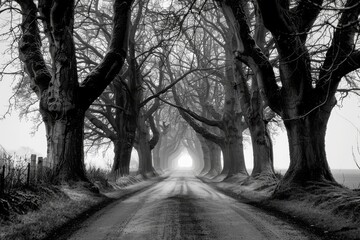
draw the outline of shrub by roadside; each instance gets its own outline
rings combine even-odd
[[[104,206],[112,201],[130,194],[145,188],[155,182],[152,181],[144,182],[142,178],[133,176],[118,179],[119,184],[108,182],[105,174],[100,171],[89,172],[89,177],[97,187],[99,187],[102,193],[97,193],[89,189],[88,184],[78,183],[71,185],[54,186],[50,185],[39,185],[35,187],[18,189],[0,200],[0,203],[8,202],[3,205],[10,210],[5,214],[0,211],[0,240],[12,239],[27,240],[46,239],[50,236],[58,235],[62,235],[62,231],[67,224],[74,221],[79,218],[84,218],[89,214]],[[17,196],[26,196],[24,199]],[[8,199],[17,199],[12,202]],[[22,206],[27,201],[30,203]]]
[[[0,231],[0,239],[43,239],[55,227],[61,225],[81,212],[105,199],[105,197],[99,194],[95,194],[81,187],[72,188],[48,185],[48,186],[43,185],[30,188],[19,189],[2,199],[8,202],[8,211],[7,216],[1,218]]]

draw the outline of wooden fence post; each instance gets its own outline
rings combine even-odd
[[[3,195],[5,191],[5,168],[6,168],[4,164],[1,169],[2,169],[2,174],[0,176],[0,195]]]
[[[38,157],[37,173],[37,179],[38,181],[42,181],[43,179],[43,157]]]
[[[36,156],[35,154],[31,154],[30,169],[30,183],[32,183],[32,184],[36,183]]]
[[[30,183],[30,163],[28,163],[27,170],[27,184],[29,187]]]

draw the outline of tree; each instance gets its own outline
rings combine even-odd
[[[154,137],[150,145],[143,141],[148,136],[148,128],[145,123],[157,109],[159,105],[159,101],[147,99],[151,95],[161,91],[163,82],[162,77],[155,74],[157,67],[156,52],[161,43],[156,41],[150,27],[144,27],[149,19],[144,16],[144,12],[149,10],[149,1],[142,1],[135,5],[132,24],[129,35],[129,53],[123,70],[89,109],[86,113],[87,141],[91,142],[91,146],[99,146],[104,143],[108,143],[107,139],[110,139],[114,147],[114,161],[112,167],[112,172],[120,173],[120,175],[128,175],[131,153],[135,143],[140,157],[140,173],[144,170],[144,160],[150,163],[145,165],[151,165],[151,149],[144,149],[156,144]],[[106,46],[109,34],[105,23],[109,22],[109,16],[99,11],[94,11],[94,16],[90,18],[85,18],[83,25],[87,26],[91,23],[95,32],[89,32],[92,34],[81,34],[77,33],[76,37],[80,44],[78,53],[81,57],[83,65],[82,72],[87,72],[88,68],[87,64],[91,64],[97,57],[101,56],[103,49],[94,48],[91,42],[93,37],[98,42],[100,46]],[[145,137],[137,137],[138,141],[135,141],[136,135],[144,135]],[[87,52],[92,54],[83,54]]]
[[[173,165],[172,162],[173,159],[182,152],[183,147],[182,144],[182,140],[184,137],[188,126],[183,122],[179,121],[179,117],[178,115],[175,121],[170,121],[174,124],[169,125],[167,130],[167,134],[163,136],[163,138],[161,142],[160,151],[160,168],[163,170],[167,170]]]
[[[181,75],[181,69],[203,69],[198,75],[187,77],[188,83],[183,85],[183,90],[180,92],[180,86],[173,89],[173,97],[181,115],[194,129],[205,138],[219,145],[223,153],[224,165],[221,175],[218,179],[230,177],[237,174],[248,175],[245,165],[243,149],[243,138],[242,134],[246,127],[244,123],[239,100],[236,96],[235,82],[232,63],[231,37],[224,24],[224,20],[213,11],[209,10],[208,16],[216,15],[211,19],[202,19],[194,26],[187,27],[178,22],[186,41],[178,44],[185,50],[177,56],[173,55],[167,58],[167,71],[170,79],[177,75]],[[211,89],[220,88],[216,85],[220,85],[223,92],[223,100],[221,104],[220,112],[217,112],[213,105],[218,97],[215,93],[212,97],[210,93]],[[196,102],[195,111],[182,106],[189,105],[189,102]],[[214,20],[218,24],[212,24],[213,29],[209,30],[201,24],[209,25]],[[206,166],[206,153],[204,154],[205,166],[205,171],[210,170],[210,165]],[[183,100],[185,95],[190,95],[189,100],[181,101],[180,96]],[[213,127],[215,131],[206,127],[202,126],[203,123]],[[196,32],[195,36],[191,38],[190,34]],[[191,99],[192,95],[196,96],[197,100]],[[173,65],[182,67],[179,70]],[[205,145],[202,149],[206,150]],[[196,121],[203,122],[200,124]]]
[[[102,60],[87,76],[80,84],[78,80],[77,65],[73,36],[74,32],[74,23],[75,1],[45,0],[40,0],[37,5],[31,0],[15,0],[21,6],[22,22],[21,26],[22,34],[19,44],[19,56],[24,65],[24,69],[28,76],[33,90],[38,96],[40,103],[40,112],[46,127],[48,147],[48,157],[55,165],[54,180],[58,182],[69,181],[89,181],[85,175],[83,150],[84,124],[85,112],[93,102],[120,71],[126,58],[129,26],[132,0],[115,0],[113,7],[113,28],[107,54]],[[46,66],[44,54],[41,47],[43,40],[38,24],[40,19],[48,42],[51,61],[51,66]]]
[[[303,0],[295,2],[291,1],[263,0],[256,1],[266,28],[270,31],[275,42],[279,61],[279,75],[281,86],[277,84],[275,71],[271,65],[269,59],[256,45],[248,24],[249,20],[246,14],[247,2],[241,1],[228,0],[219,2],[224,13],[228,16],[237,35],[238,44],[235,53],[236,60],[242,61],[255,72],[259,86],[266,96],[268,103],[272,110],[281,116],[284,122],[289,140],[290,158],[290,167],[278,187],[278,194],[296,185],[301,186],[317,181],[335,183],[326,159],[325,142],[326,127],[332,109],[336,102],[335,93],[341,79],[349,73],[359,68],[359,59],[360,55],[357,29],[360,6],[359,2],[354,0],[325,2],[321,0],[311,1]],[[328,35],[324,32],[327,42],[322,49],[312,56],[310,46],[315,42],[320,31],[325,28],[316,29],[320,26],[329,26],[320,23],[329,19],[336,12],[336,20]],[[316,28],[315,33],[310,32]]]
[[[221,120],[210,120],[182,107],[182,104],[176,91],[173,88],[173,96],[177,107],[181,115],[197,133],[201,134],[205,138],[217,144],[222,149],[224,165],[219,179],[227,178],[237,174],[242,174],[247,176],[247,171],[245,167],[242,138],[242,133],[245,128],[244,124],[241,123],[241,115],[236,111],[235,104],[235,96],[229,87],[227,90],[228,95],[226,97],[224,108],[224,113]],[[218,135],[211,132],[197,123],[196,120],[202,122],[211,126],[215,126],[221,130],[223,134]],[[210,150],[207,146],[203,146],[203,152],[206,147]],[[204,155],[206,156],[206,151]],[[209,166],[209,171],[211,170]]]
[[[255,177],[263,175],[274,178],[275,174],[273,163],[273,148],[269,130],[267,124],[274,116],[274,114],[265,114],[265,110],[267,106],[260,92],[260,89],[256,77],[256,72],[253,72],[238,61],[235,61],[234,65],[236,82],[235,88],[238,88],[241,107],[244,113],[244,119],[248,127],[251,137],[253,152],[253,168],[251,176]],[[256,20],[254,26],[254,38],[258,47],[267,55],[273,48],[273,44],[266,45],[266,31],[260,14],[257,8],[253,8],[251,13],[249,8],[247,14],[249,17],[252,12]],[[234,29],[229,27],[229,31],[233,34],[232,37],[235,37]],[[231,25],[231,21],[228,17],[227,21],[230,27]]]
[[[204,167],[205,163],[203,160],[203,155],[202,146],[200,142],[198,134],[190,128],[188,128],[187,134],[183,140],[182,143],[191,157],[193,164],[193,168],[194,172],[198,173],[201,172]]]
[[[159,134],[159,137],[158,142],[155,146],[153,150],[153,162],[154,168],[157,172],[161,172],[162,171],[161,166],[162,158],[161,160],[160,153],[161,147],[164,143],[163,142],[163,138],[164,140],[167,133],[168,133],[170,124],[166,124],[166,122],[165,121],[161,122],[160,117],[164,114],[161,114],[164,109],[165,108],[161,108],[157,113],[155,113],[154,123],[157,130]]]

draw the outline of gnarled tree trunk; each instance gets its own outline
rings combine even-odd
[[[199,172],[199,176],[203,176],[207,174],[210,170],[211,168],[211,164],[210,160],[211,156],[210,157],[211,152],[210,151],[208,141],[210,140],[207,140],[199,134],[198,133],[198,137],[201,145],[201,149],[203,154],[203,159],[204,165],[200,173]]]
[[[50,1],[38,1],[38,6],[31,0],[16,0],[21,7],[22,21],[21,27],[22,36],[19,42],[19,56],[24,65],[31,84],[40,101],[40,111],[43,117],[46,127],[48,146],[48,157],[56,164],[53,178],[55,182],[88,181],[85,174],[83,149],[84,121],[85,112],[93,101],[98,97],[119,72],[126,58],[128,37],[128,29],[131,12],[132,0],[116,0],[113,5],[114,13],[113,30],[108,52],[102,61],[88,75],[80,85],[78,81],[77,68],[73,35],[75,1],[71,0],[65,3],[58,0]],[[42,40],[38,26],[40,18],[44,27],[44,32],[48,39],[52,64],[50,69],[45,62],[41,48]]]
[[[221,173],[222,169],[221,162],[221,148],[216,144],[210,141],[207,141],[207,143],[210,153],[210,169],[206,175],[204,176],[210,178],[217,176]]]
[[[47,114],[43,111],[43,119],[45,124],[47,137],[47,156],[50,162],[55,166],[54,170],[55,182],[72,181],[87,181],[87,178],[85,174],[85,169],[84,162],[75,159],[84,159],[83,152],[78,150],[83,148],[83,127],[85,114],[83,110],[79,109],[75,109],[69,112],[60,119],[54,119],[51,114]]]
[[[277,82],[273,68],[267,56],[259,49],[251,35],[248,16],[246,11],[247,7],[246,2],[231,0],[219,1],[224,12],[230,20],[236,34],[238,45],[235,51],[235,58],[247,64],[257,76],[258,81],[264,91],[268,105],[283,118],[288,133],[290,156],[290,167],[278,187],[276,193],[281,193],[291,188],[308,185],[316,181],[335,183],[334,179],[327,163],[324,144],[326,127],[331,111],[336,102],[335,93],[341,79],[350,72],[360,68],[359,60],[360,52],[356,47],[356,33],[358,29],[350,24],[359,19],[360,11],[360,6],[356,0],[349,0],[342,3],[344,8],[339,10],[337,26],[330,35],[331,42],[327,50],[318,75],[314,74],[311,62],[311,55],[307,47],[307,40],[308,34],[320,15],[323,0],[316,0],[316,4],[306,1],[299,1],[290,8],[287,3],[274,0],[257,0],[256,2],[266,27],[272,34],[279,57],[281,87]]]
[[[224,179],[229,178],[237,174],[242,174],[246,176],[248,175],[245,164],[245,159],[243,149],[242,137],[238,137],[241,135],[235,138],[231,138],[227,141],[222,144],[221,147],[223,155],[223,164],[224,162],[223,169],[220,175],[224,176],[226,178]]]
[[[130,162],[133,145],[131,142],[135,138],[132,136],[127,135],[119,137],[117,140],[113,141],[114,147],[114,159],[112,167],[112,173],[115,174],[119,173],[121,177],[122,176],[126,176],[129,175]]]
[[[324,181],[335,182],[327,162],[325,148],[325,140],[326,126],[330,115],[330,111],[319,110],[311,113],[303,119],[297,119],[286,121],[284,121],[287,132],[289,142],[290,158],[290,165],[288,170],[281,182],[281,189],[285,189],[289,187],[289,184],[295,183],[301,185],[305,185],[309,182]]]
[[[149,144],[150,140],[149,130],[145,123],[144,114],[140,112],[139,116],[138,121],[137,135],[138,139],[136,146],[137,152],[138,150],[139,160],[139,165],[138,174],[140,174],[145,177],[153,176],[154,175],[154,171],[152,163],[152,157],[150,143]]]
[[[272,141],[270,135],[266,126],[262,118],[259,123],[252,125],[250,122],[249,126],[251,137],[253,152],[253,160],[254,164],[251,176],[254,177],[261,175],[270,175],[274,176],[275,170],[274,172],[273,162]]]

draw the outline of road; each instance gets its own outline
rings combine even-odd
[[[147,239],[152,240],[161,239],[178,240],[195,239],[215,239],[230,240],[239,239],[250,240],[273,239],[280,240],[316,239],[303,231],[271,215],[267,214],[256,208],[227,196],[214,189],[198,179],[190,172],[179,171],[174,173],[162,182],[157,183],[146,190],[121,201],[112,203],[82,223],[79,229],[67,239],[75,240],[128,239],[136,240]]]

